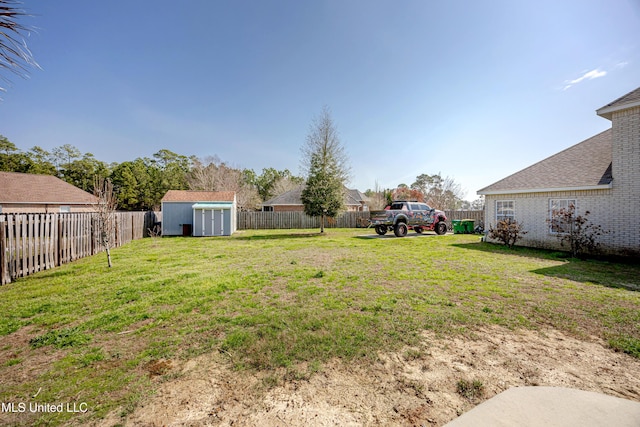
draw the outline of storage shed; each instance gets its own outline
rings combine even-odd
[[[162,199],[162,236],[229,236],[236,230],[237,206],[235,192],[213,192],[201,191],[169,190]]]

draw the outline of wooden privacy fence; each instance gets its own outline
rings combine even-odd
[[[0,214],[0,284],[10,283],[14,279],[58,266],[78,259],[96,254],[104,250],[100,240],[101,227],[94,213],[78,213],[76,214]],[[320,227],[320,218],[307,216],[302,212],[238,212],[237,221],[237,229],[299,229]],[[117,212],[112,229],[112,246],[117,247],[134,240],[146,237],[148,233],[161,218],[162,213],[146,212]],[[349,228],[368,227],[369,212],[345,212],[335,218],[327,218],[325,225],[329,228]],[[474,219],[478,225],[484,222],[484,211],[446,211],[449,229],[451,229],[451,219]]]
[[[310,217],[299,211],[293,212],[238,212],[237,228],[240,230],[247,229],[289,229],[320,228],[320,217]],[[327,219],[325,226],[331,228],[348,228],[367,227],[369,224],[369,212],[344,212],[335,218]],[[484,222],[484,211],[473,211],[468,210],[464,211],[445,211],[448,221],[448,228],[451,229],[451,220],[458,219],[474,219],[477,225]]]
[[[241,230],[246,229],[295,229],[316,228],[320,228],[320,217],[311,217],[305,214],[301,211],[281,212],[238,212],[237,229]],[[334,218],[326,218],[325,227],[332,228],[347,228],[366,227],[369,216],[369,212],[345,212]]]
[[[14,279],[58,266],[78,259],[96,254],[104,250],[100,238],[102,227],[96,215],[92,213],[79,213],[75,214],[0,214],[0,284],[10,283]],[[116,248],[133,240],[144,238],[157,220],[154,212],[116,212],[111,229],[111,245]]]
[[[473,226],[482,225],[484,228],[484,210],[446,210],[445,213],[447,220],[448,229],[452,231],[452,220],[471,219],[475,221]]]

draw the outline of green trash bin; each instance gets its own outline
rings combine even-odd
[[[463,225],[462,224],[462,220],[452,220],[452,223],[454,234],[461,234],[465,233],[465,229]]]
[[[463,227],[465,231],[464,232],[469,234],[473,234],[474,230],[474,228],[475,220],[471,219],[465,219],[461,220],[461,227]]]

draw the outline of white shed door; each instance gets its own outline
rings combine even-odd
[[[215,235],[219,236],[224,234],[224,210],[214,210],[216,211],[212,211],[213,217],[213,223],[214,227],[213,229],[214,235]]]

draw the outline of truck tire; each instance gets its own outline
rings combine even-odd
[[[408,229],[407,225],[404,223],[400,222],[395,225],[394,229],[394,233],[396,237],[404,237],[407,235]]]
[[[375,228],[376,233],[379,235],[384,235],[387,233],[388,229],[386,225],[376,225]]]
[[[439,221],[435,226],[435,231],[437,235],[442,235],[446,234],[447,230],[447,226],[445,222],[443,221]]]
[[[423,228],[421,227],[414,227],[414,231],[415,229],[416,233],[421,234],[423,233]]]

